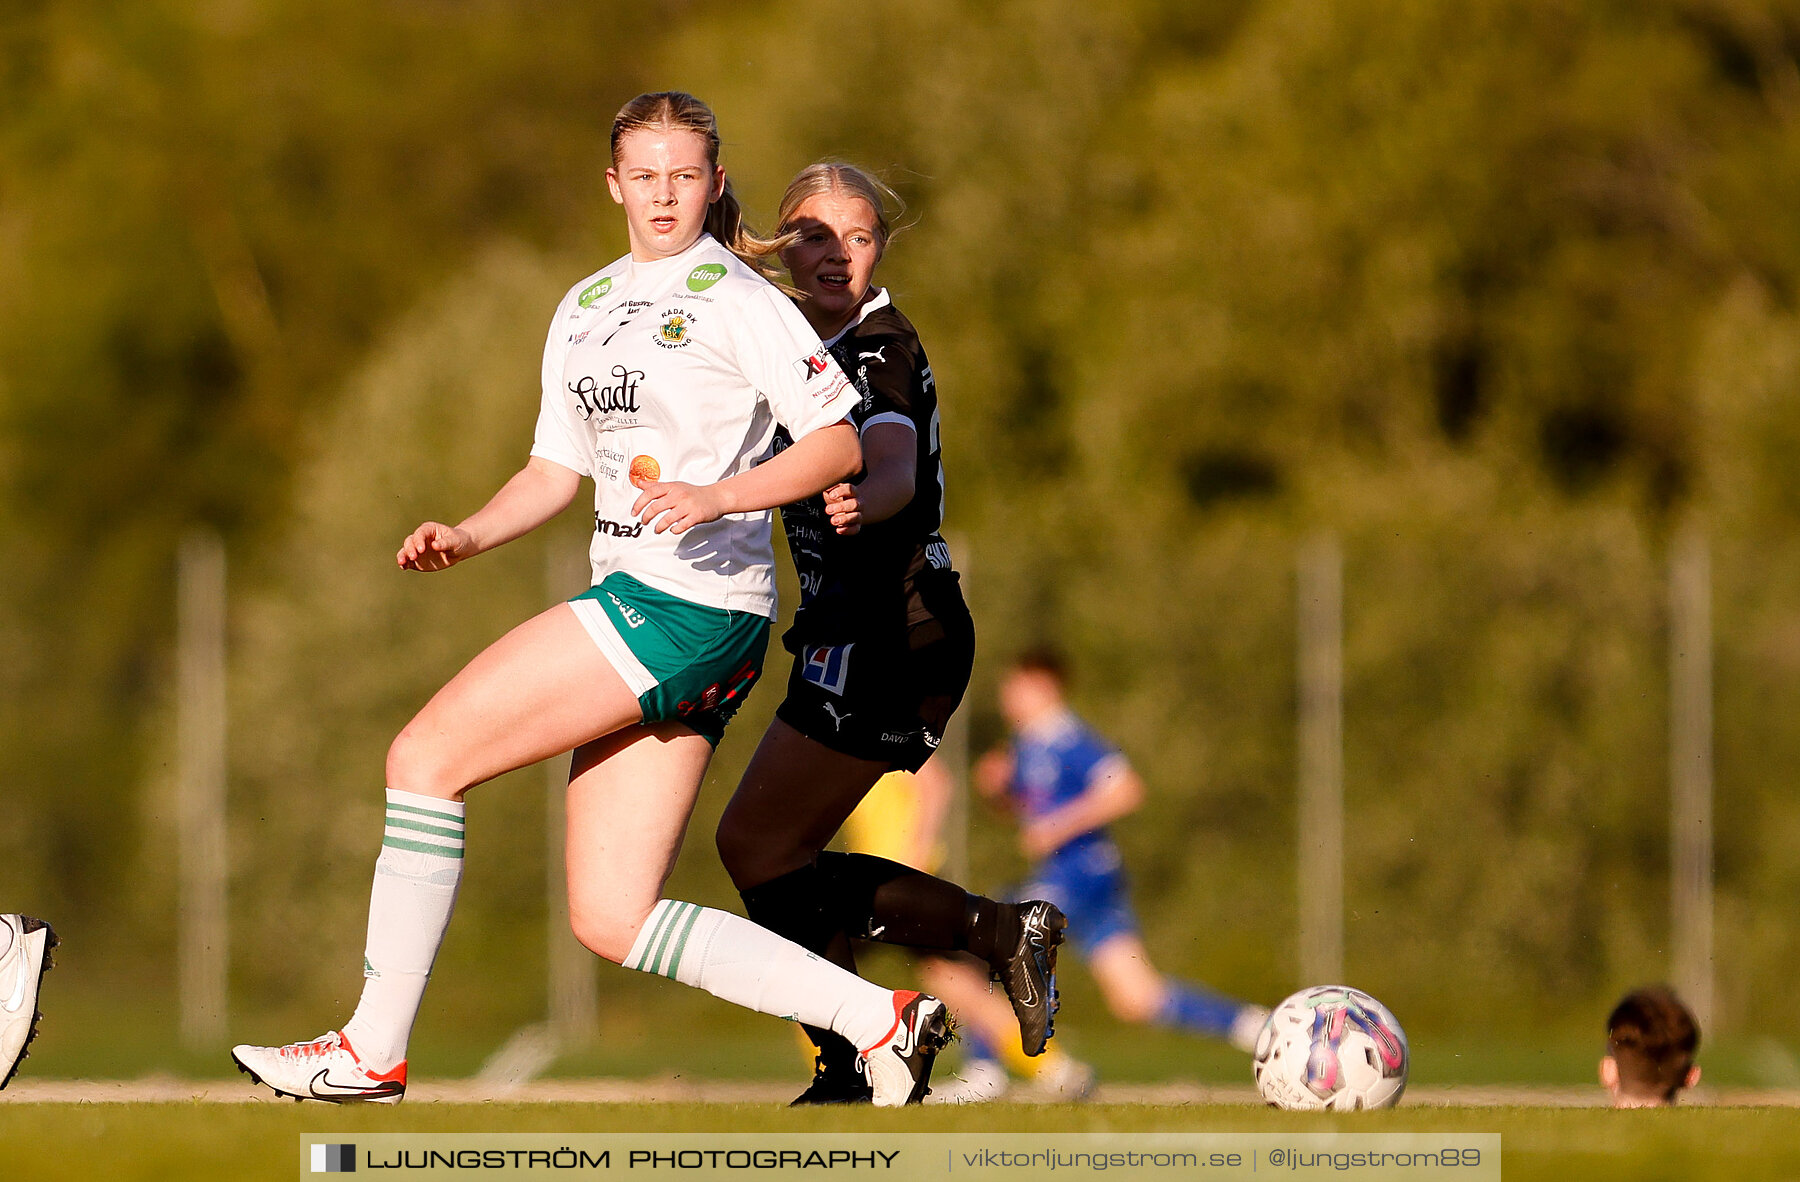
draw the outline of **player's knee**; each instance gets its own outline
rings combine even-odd
[[[447,799],[459,798],[468,785],[460,776],[454,762],[448,759],[442,744],[419,734],[410,725],[398,735],[390,746],[386,764],[386,786],[397,790]]]
[[[739,889],[755,885],[760,881],[758,843],[745,827],[735,822],[729,809],[721,819],[715,834],[715,843],[723,865]]]
[[[597,955],[616,964],[622,964],[627,958],[640,930],[645,917],[622,916],[614,910],[598,906],[584,906],[572,900],[570,919],[571,928],[578,941]]]

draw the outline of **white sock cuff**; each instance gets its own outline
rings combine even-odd
[[[388,788],[386,792],[386,813],[383,850],[395,850],[460,861],[464,855],[465,806],[463,802],[430,797]]]
[[[728,913],[680,901],[664,899],[658,902],[646,920],[623,964],[627,968],[661,975],[691,985],[698,984],[700,967],[704,964],[704,951],[722,924],[730,918]]]

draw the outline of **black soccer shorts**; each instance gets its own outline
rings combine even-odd
[[[935,750],[970,681],[974,654],[974,627],[966,611],[940,616],[913,627],[899,645],[866,639],[837,645],[802,644],[790,674],[786,696],[776,715],[803,735],[833,750],[858,758],[884,763],[896,770],[917,771]]]

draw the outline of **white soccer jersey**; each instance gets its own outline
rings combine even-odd
[[[594,479],[595,533],[590,550],[593,582],[621,570],[666,593],[718,608],[776,616],[770,510],[731,515],[676,535],[639,524],[630,512],[644,479],[676,480],[705,486],[745,471],[767,456],[777,422],[797,438],[846,418],[859,395],[788,297],[706,234],[680,256],[648,263],[626,256],[571,288],[557,309],[547,338],[542,371],[542,402],[532,453]]]

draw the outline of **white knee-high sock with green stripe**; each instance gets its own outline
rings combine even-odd
[[[365,982],[359,1006],[342,1032],[365,1064],[377,1071],[387,1071],[406,1057],[406,1046],[434,960],[450,920],[464,861],[464,804],[388,788],[385,832],[372,886],[364,969]]]
[[[835,1030],[860,1048],[868,1048],[885,1038],[895,1023],[893,992],[856,976],[773,932],[735,914],[667,899],[657,902],[623,963],[628,968],[663,975],[752,1010]]]

